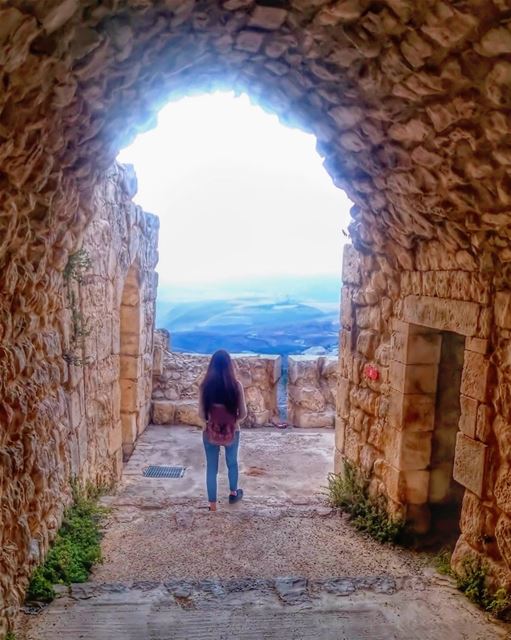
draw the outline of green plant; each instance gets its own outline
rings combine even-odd
[[[5,640],[16,640],[16,638],[14,632],[10,631],[9,631],[5,637]]]
[[[71,507],[66,510],[61,527],[43,565],[37,568],[33,573],[27,593],[27,599],[48,602],[54,598],[55,594],[53,584],[68,584],[86,581],[93,565],[101,560],[100,540],[101,536],[100,525],[108,510],[103,507],[97,505],[97,496],[91,497],[90,492],[81,489],[76,483],[72,483],[73,503]]]
[[[502,588],[494,592],[489,589],[487,585],[487,569],[482,561],[474,560],[466,560],[463,564],[460,573],[451,568],[451,554],[448,550],[444,550],[437,555],[434,560],[435,567],[439,573],[451,576],[455,579],[457,588],[470,600],[495,617],[500,618],[506,617],[511,611],[511,595],[506,589]]]
[[[489,589],[487,585],[487,570],[485,566],[481,561],[475,560],[468,560],[463,563],[462,572],[453,572],[457,584],[457,588],[466,595],[469,599],[494,616],[498,618],[504,617],[511,609],[511,594],[505,589],[501,588],[494,592]]]
[[[445,575],[453,576],[453,571],[451,567],[451,551],[444,549],[437,554],[434,559],[434,565],[437,570],[440,574]]]
[[[327,490],[330,504],[349,513],[353,524],[359,530],[367,533],[380,542],[397,542],[401,540],[404,533],[404,521],[391,518],[387,512],[385,500],[371,497],[368,490],[368,480],[349,462],[345,460],[343,472],[339,474],[329,474]]]

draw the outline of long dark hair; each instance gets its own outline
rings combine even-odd
[[[207,418],[213,404],[223,404],[229,413],[236,417],[239,403],[239,391],[238,384],[231,357],[226,350],[218,350],[212,356],[204,379],[201,385],[202,400],[206,417]]]

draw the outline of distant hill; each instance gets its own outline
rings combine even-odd
[[[248,352],[286,355],[302,352],[312,347],[322,347],[329,351],[337,349],[339,325],[339,301],[340,283],[338,278],[327,277],[292,278],[291,277],[228,283],[205,290],[197,287],[186,294],[184,289],[165,287],[159,294],[157,305],[157,326],[170,330],[172,350],[210,353],[219,348],[224,348],[232,352]],[[225,297],[210,298],[223,292]],[[174,293],[174,301],[167,299]]]

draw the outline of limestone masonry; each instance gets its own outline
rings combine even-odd
[[[170,352],[161,338],[157,337],[160,344],[161,353],[156,354],[153,382],[152,403],[152,423],[157,424],[185,424],[201,426],[202,422],[198,415],[199,386],[206,372],[211,356],[205,355]],[[244,388],[248,414],[242,426],[250,427],[271,425],[279,421],[277,401],[277,388],[281,375],[281,360],[279,356],[233,355],[234,364],[237,375]]]
[[[335,420],[337,469],[346,458],[370,475],[372,492],[386,496],[390,512],[426,532],[447,506],[459,511],[460,535],[452,562],[457,567],[470,557],[485,561],[493,586],[511,587],[511,10],[508,0],[300,0],[256,2],[252,0],[0,0],[0,473],[1,515],[0,574],[0,637],[22,601],[30,572],[43,558],[59,526],[73,476],[96,483],[115,481],[149,419],[153,373],[165,401],[165,366],[153,362],[154,299],[156,294],[157,220],[132,203],[136,183],[131,170],[114,165],[117,150],[155,122],[155,113],[167,100],[220,87],[246,92],[286,122],[314,133],[327,171],[352,200],[351,246],[344,254],[340,347]],[[303,392],[298,409],[330,414]]]
[[[169,347],[170,338],[166,330],[157,330],[155,334],[152,397],[152,423],[170,425],[182,424],[199,426],[203,424],[198,414],[199,386],[206,372],[210,356],[191,353],[172,352]],[[335,398],[337,386],[338,361],[336,357],[324,356],[290,356],[288,360],[287,403],[288,422],[292,426],[309,428],[320,427],[335,427]],[[245,391],[248,414],[242,427],[271,426],[281,422],[278,405],[278,388],[281,377],[281,357],[276,355],[233,355],[234,366]]]
[[[293,426],[309,428],[320,427],[335,427],[338,358],[331,356],[288,356],[287,404],[288,422]]]

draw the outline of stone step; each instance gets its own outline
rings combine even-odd
[[[268,580],[257,579],[145,582],[122,584],[88,583],[61,588],[59,596],[50,606],[36,616],[24,615],[18,635],[21,640],[75,640],[82,638],[89,640],[260,640],[410,640],[436,640],[445,636],[452,640],[496,640],[505,638],[503,627],[486,623],[470,603],[451,600],[454,590],[449,584],[433,591],[427,580],[421,584],[416,577],[395,579],[391,574],[365,577],[339,577],[326,580],[309,580],[299,577],[284,577]]]

